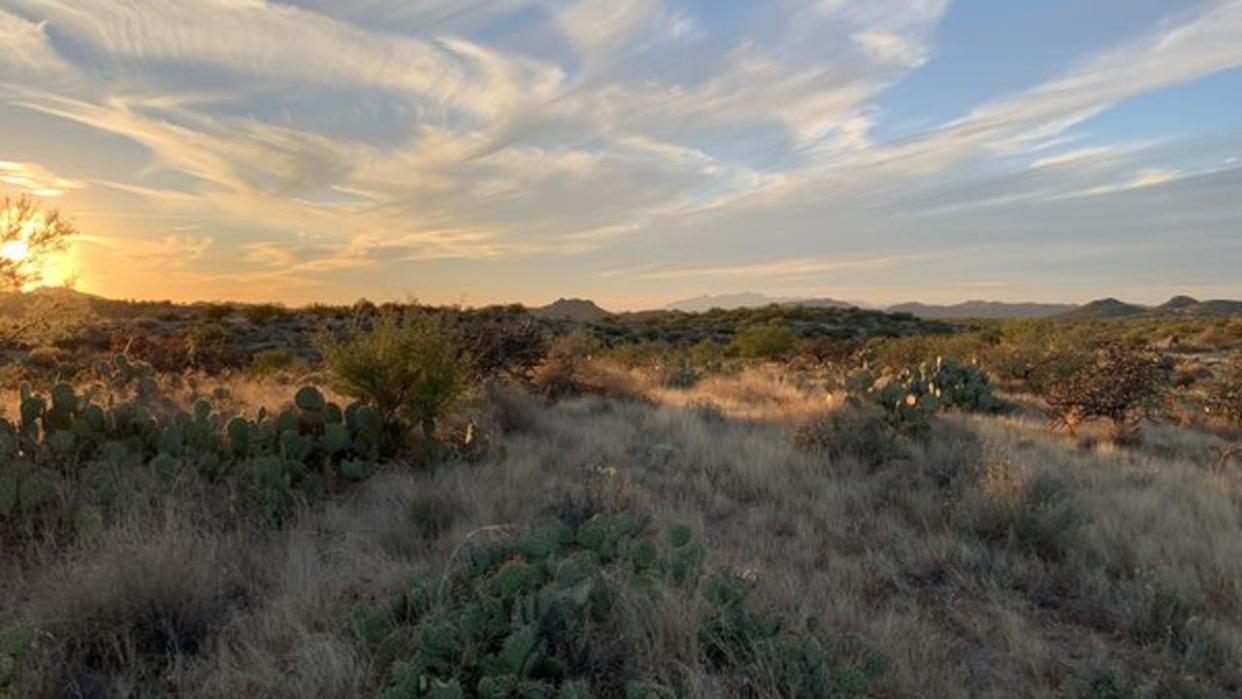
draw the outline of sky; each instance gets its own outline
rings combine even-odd
[[[311,302],[417,298],[430,303],[544,303],[561,296],[588,297],[613,310],[654,307],[695,295],[750,291],[785,297],[832,297],[875,304],[983,299],[1080,302],[1108,295],[1151,304],[1181,292],[1204,298],[1242,296],[1242,0],[122,0],[0,0],[0,194],[35,196],[73,218],[83,235],[49,270],[48,282],[71,278],[80,290],[121,298]]]

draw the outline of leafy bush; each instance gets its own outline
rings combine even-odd
[[[752,611],[748,602],[754,578],[705,573],[706,551],[685,527],[673,528],[661,542],[643,521],[627,514],[595,517],[578,524],[556,520],[511,540],[462,547],[457,565],[446,575],[420,579],[385,607],[366,611],[357,618],[356,630],[392,671],[385,699],[416,699],[424,697],[673,697],[685,694],[676,670],[681,663],[693,662],[755,691],[757,696],[826,697],[859,693],[880,664],[861,669],[837,666],[821,634],[792,628],[781,618]],[[682,656],[670,656],[662,667],[643,667],[637,644],[650,641],[637,633],[624,610],[638,604],[650,609],[668,601],[693,611],[693,642],[682,647],[662,649]]]
[[[387,311],[380,313],[368,328],[357,322],[346,339],[338,340],[326,335],[320,338],[319,346],[326,365],[346,393],[367,403],[377,410],[385,431],[385,451],[392,454],[400,445],[402,437],[410,427],[418,426],[426,439],[433,438],[437,420],[466,390],[471,372],[470,358],[463,352],[459,331],[449,316],[441,313],[409,312],[402,315]]]
[[[1050,357],[1036,374],[1036,389],[1047,403],[1050,414],[1057,424],[1072,430],[1086,420],[1105,419],[1111,421],[1115,439],[1122,440],[1132,438],[1140,421],[1158,406],[1167,389],[1170,366],[1166,358],[1157,352],[1136,349],[1121,343],[1112,343],[1094,351],[1065,350]]]
[[[739,356],[746,358],[761,359],[775,359],[787,356],[797,347],[797,336],[786,325],[778,323],[748,326],[737,333],[732,340],[732,346]]]

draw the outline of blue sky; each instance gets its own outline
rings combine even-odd
[[[434,302],[543,302],[559,296],[588,296],[614,308],[650,307],[688,296],[749,290],[782,296],[832,296],[875,303],[977,299],[1082,301],[1108,294],[1151,303],[1176,293],[1242,298],[1242,0],[424,0],[0,0],[0,190],[32,193],[72,215],[85,235],[53,271],[89,291],[120,297],[274,299],[293,303],[415,297]]]

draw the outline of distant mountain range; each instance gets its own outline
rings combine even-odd
[[[1060,316],[1069,319],[1101,319],[1143,316],[1221,316],[1242,315],[1242,301],[1224,300],[1212,300],[1200,301],[1188,296],[1176,296],[1163,304],[1151,307],[1127,303],[1114,298],[1107,298],[1093,301]]]
[[[1067,304],[1047,304],[1028,302],[1019,302],[1015,303],[977,300],[973,300],[951,305],[931,305],[914,302],[887,307],[888,312],[905,312],[924,319],[943,319],[966,318],[992,319],[1013,318],[1037,318],[1054,316],[1074,311],[1078,306]]]
[[[1101,319],[1145,315],[1221,316],[1226,315],[1242,315],[1242,301],[1222,300],[1201,301],[1188,296],[1176,296],[1163,304],[1152,307],[1124,302],[1114,298],[1099,299],[1082,305],[1029,302],[1009,302],[974,300],[948,305],[927,304],[915,302],[898,304],[881,309],[893,313],[907,313],[926,320],[1032,318],[1062,317],[1069,319]],[[664,309],[688,312],[704,312],[716,308],[727,309],[760,307],[773,304],[789,306],[830,307],[850,307],[863,305],[832,299],[806,299],[773,297],[752,292],[729,294],[707,295],[687,299],[670,304]]]
[[[699,313],[717,309],[730,309],[763,307],[775,304],[788,306],[845,308],[854,307],[856,304],[829,298],[808,299],[781,297],[774,297],[752,292],[742,292],[729,294],[705,295],[682,300],[670,304],[663,309],[691,313]]]

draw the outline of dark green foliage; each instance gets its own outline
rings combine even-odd
[[[740,577],[706,574],[706,552],[687,527],[672,528],[662,540],[638,517],[623,514],[594,517],[576,526],[563,521],[552,521],[511,540],[464,546],[451,573],[419,580],[385,607],[364,612],[356,623],[361,638],[392,666],[386,699],[412,699],[445,695],[486,698],[623,696],[638,699],[681,696],[674,672],[638,665],[636,647],[618,602],[623,595],[653,604],[663,595],[681,596],[683,604],[699,611],[698,643],[709,667],[729,677],[788,696],[812,698],[847,695],[867,672],[838,669],[824,641],[807,632],[790,630],[782,619],[750,610],[748,599],[754,583]]]

